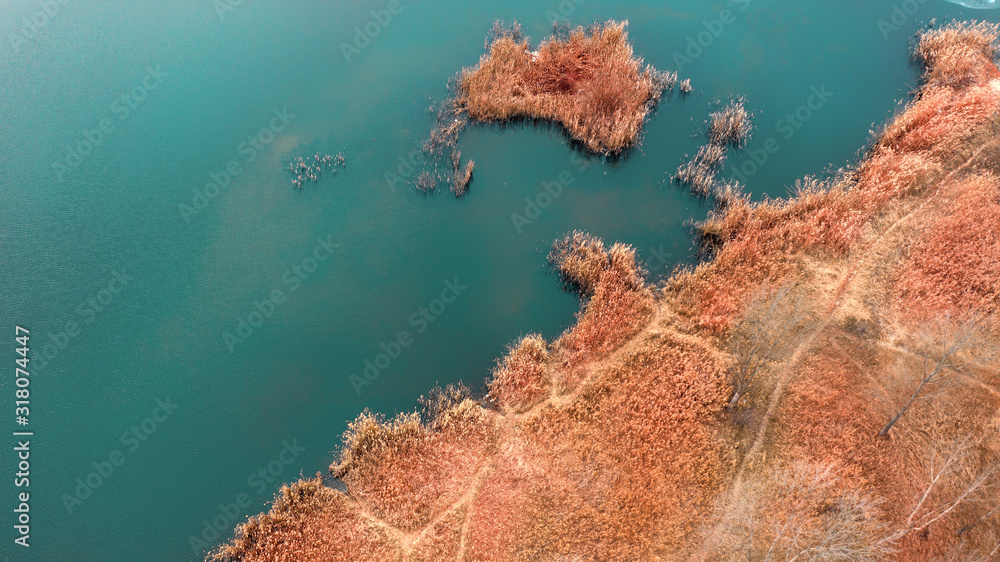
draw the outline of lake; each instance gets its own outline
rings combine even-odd
[[[30,329],[30,422],[15,423],[15,376],[0,379],[10,432],[30,430],[30,549],[15,545],[15,435],[6,439],[0,500],[8,530],[0,552],[13,560],[187,560],[231,536],[235,523],[264,510],[281,483],[327,470],[349,421],[366,408],[388,416],[411,411],[432,386],[460,382],[480,390],[498,356],[519,336],[537,331],[551,340],[572,323],[579,304],[545,265],[551,241],[574,228],[634,245],[655,279],[699,260],[691,225],[713,208],[667,179],[704,140],[704,120],[720,101],[744,95],[757,127],[745,150],[730,153],[724,177],[739,178],[753,198],[782,197],[799,177],[829,173],[856,160],[874,128],[888,119],[917,83],[919,69],[909,57],[914,33],[932,19],[984,18],[1000,22],[1000,14],[939,0],[818,2],[786,0],[603,2],[588,0],[489,3],[389,1],[275,3],[183,0],[165,5],[112,0],[96,3],[60,1],[5,2],[0,21],[5,41],[0,51],[0,327],[8,335],[7,373],[15,371],[15,326]],[[461,140],[462,156],[477,161],[470,192],[460,200],[444,189],[429,197],[394,179],[412,177],[421,156],[415,151],[434,123],[428,106],[447,97],[446,83],[460,68],[477,63],[493,20],[519,20],[534,42],[550,33],[553,17],[573,25],[625,18],[635,50],[646,62],[693,80],[694,94],[665,97],[646,126],[641,147],[613,164],[576,152],[558,129],[545,126],[470,126]],[[287,166],[292,158],[342,152],[347,166],[295,190]],[[368,369],[371,385],[351,384]]]

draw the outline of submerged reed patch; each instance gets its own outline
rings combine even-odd
[[[708,135],[711,143],[720,146],[728,145],[736,147],[743,147],[750,136],[752,129],[751,114],[746,109],[742,98],[732,100],[724,108],[710,114]]]
[[[460,168],[456,166],[455,173],[451,189],[454,194],[458,197],[462,197],[467,192],[470,181],[471,182],[473,171],[475,164],[475,160],[470,160],[466,162],[465,166]]]
[[[743,148],[752,133],[752,115],[745,107],[743,98],[732,99],[725,107],[710,114],[707,133],[710,142],[700,148],[692,159],[678,167],[672,179],[689,187],[696,194],[703,197],[715,197],[720,207],[724,207],[742,194],[742,188],[739,183],[733,180],[717,183],[714,177],[725,161],[728,147]]]
[[[423,193],[431,193],[435,191],[437,186],[437,178],[429,171],[425,170],[418,175],[414,181],[416,188]]]
[[[692,160],[681,165],[675,174],[674,178],[681,183],[688,186],[698,195],[707,197],[712,194],[716,174],[726,159],[726,149],[724,145],[710,143],[699,148]]]
[[[288,168],[289,171],[294,177],[291,181],[292,186],[298,189],[302,189],[304,181],[310,180],[315,183],[318,183],[323,171],[326,170],[332,173],[346,166],[346,160],[341,152],[335,155],[325,154],[321,154],[317,152],[312,158],[306,157],[299,157],[291,161]]]

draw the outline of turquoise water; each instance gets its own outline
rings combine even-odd
[[[281,482],[327,469],[348,420],[366,408],[388,415],[411,410],[432,385],[461,381],[480,388],[498,354],[520,335],[536,331],[552,339],[571,323],[579,303],[561,290],[543,261],[551,240],[573,228],[636,245],[654,277],[697,259],[688,221],[703,218],[711,207],[663,179],[702,143],[702,123],[716,100],[743,94],[756,116],[757,132],[744,153],[730,154],[728,176],[743,178],[754,197],[783,196],[795,179],[853,162],[874,123],[882,123],[916,84],[917,68],[908,62],[911,35],[931,18],[998,16],[944,2],[821,2],[766,0],[743,2],[564,2],[561,10],[572,24],[627,18],[636,52],[661,69],[680,69],[697,87],[693,96],[666,98],[648,125],[642,147],[617,166],[580,156],[552,128],[470,127],[462,140],[463,156],[477,160],[470,194],[458,201],[446,191],[428,197],[386,182],[433,124],[427,106],[446,95],[444,84],[457,69],[477,62],[485,33],[495,18],[518,19],[535,40],[546,34],[561,4],[522,1],[484,4],[403,1],[375,22],[389,2],[243,3],[221,13],[206,0],[160,5],[120,1],[53,4],[43,19],[44,2],[4,2],[0,22],[6,41],[0,51],[0,288],[0,330],[7,335],[6,374],[15,369],[15,324],[30,329],[30,422],[25,428],[14,424],[14,376],[0,378],[7,431],[30,430],[30,486],[14,487],[14,436],[5,438],[0,495],[7,529],[0,552],[14,560],[197,560],[201,546],[229,538],[236,521],[265,509]],[[290,187],[287,160],[316,152],[345,154],[346,168],[298,191]],[[566,185],[531,223],[516,229],[510,214],[525,214],[525,198],[545,202],[543,183],[562,179]],[[30,491],[30,548],[14,545],[16,493]],[[232,177],[211,200],[194,197],[232,161]],[[346,59],[342,45],[367,25],[378,35]],[[380,365],[377,379],[356,391],[350,375],[362,375],[368,361]],[[771,154],[762,149],[770,138],[781,148]]]

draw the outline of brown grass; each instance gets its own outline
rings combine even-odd
[[[553,37],[542,42],[533,53],[529,43],[513,34],[501,34],[494,39],[476,67],[463,70],[459,78],[457,103],[473,120],[495,122],[523,118],[547,120],[563,125],[571,137],[594,153],[618,154],[637,143],[643,122],[665,85],[672,85],[673,80],[657,79],[656,70],[643,67],[641,59],[634,57],[623,22],[610,21],[591,30],[576,28],[564,41]]]
[[[348,498],[322,485],[319,475],[313,479],[307,479],[282,487],[270,511],[251,518],[237,528],[235,540],[210,554],[207,559],[215,562],[298,560],[341,560],[381,562],[400,559],[388,535],[378,525],[365,519]]]
[[[900,296],[900,308],[917,320],[924,320],[943,313],[957,313],[964,310],[979,310],[990,313],[1000,310],[1000,181],[995,175],[975,175],[963,180],[958,198],[951,212],[938,218],[927,227],[927,231],[909,251],[909,259],[901,267],[897,286]]]
[[[557,343],[565,367],[602,357],[620,346],[629,339],[646,323],[653,308],[653,296],[643,279],[645,273],[637,261],[634,249],[630,246],[619,243],[606,249],[602,240],[576,230],[554,244],[548,259],[562,276],[567,287],[577,291],[587,300],[574,326],[560,337]],[[579,374],[567,372],[567,378],[572,379]]]
[[[424,526],[438,513],[456,499],[456,491],[469,482],[483,460],[483,448],[491,435],[491,424],[480,409],[470,401],[456,405],[445,412],[434,430],[422,424],[416,414],[402,415],[388,422],[366,414],[351,424],[345,439],[344,453],[340,462],[331,467],[331,471],[349,486],[354,497],[371,513],[403,530],[411,530]]]
[[[982,84],[1000,75],[992,63],[997,53],[997,40],[1000,35],[1000,26],[987,22],[952,22],[939,28],[925,32],[921,37],[915,52],[915,57],[924,64],[926,71],[924,79],[926,83],[933,85],[942,85],[954,88],[964,88],[974,84]]]
[[[551,383],[547,380],[544,364],[548,357],[548,344],[540,335],[532,334],[521,339],[519,343],[512,347],[494,370],[489,389],[490,394],[505,410],[522,411],[541,401],[548,394]]]
[[[617,243],[609,249],[610,263],[601,271],[596,288],[578,315],[575,325],[558,339],[558,345],[564,353],[564,365],[568,366],[602,357],[624,344],[646,323],[653,310],[653,294],[643,283],[639,274],[633,248]]]

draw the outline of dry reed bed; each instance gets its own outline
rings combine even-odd
[[[548,357],[548,344],[539,334],[531,334],[521,339],[517,344],[512,346],[493,372],[488,392],[501,404],[505,412],[522,412],[542,401],[548,394],[551,384],[547,379],[544,365]]]
[[[794,199],[754,204],[739,198],[701,227],[716,246],[713,260],[692,272],[677,274],[662,293],[646,285],[632,248],[575,232],[555,245],[552,264],[585,301],[576,324],[552,344],[537,336],[523,338],[496,367],[489,391],[500,412],[490,411],[456,393],[438,404],[430,421],[404,415],[390,422],[362,415],[347,434],[340,462],[331,468],[349,484],[350,497],[323,487],[314,479],[283,488],[270,512],[252,519],[215,557],[221,560],[379,560],[678,559],[695,551],[719,517],[725,536],[709,553],[712,559],[747,553],[747,531],[754,530],[750,551],[790,557],[800,539],[832,559],[894,558],[904,560],[987,555],[1000,530],[995,519],[980,523],[957,539],[958,523],[976,522],[979,511],[963,506],[937,525],[884,542],[877,538],[906,522],[925,480],[926,434],[950,439],[970,420],[989,420],[1000,403],[987,386],[934,394],[932,407],[903,420],[891,441],[875,441],[872,436],[885,416],[876,397],[887,393],[881,376],[900,355],[863,331],[826,330],[805,354],[768,438],[768,464],[757,467],[735,509],[715,514],[715,504],[733,478],[739,434],[725,417],[727,356],[719,346],[745,300],[761,286],[804,276],[819,280],[815,262],[836,271],[874,235],[875,219],[892,207],[931,197],[942,184],[954,193],[957,214],[940,214],[922,230],[902,266],[912,286],[877,287],[893,302],[929,301],[936,311],[962,309],[996,297],[995,266],[1000,256],[994,235],[974,236],[977,224],[991,228],[999,215],[996,178],[979,163],[974,173],[952,178],[948,174],[970,157],[1000,103],[991,56],[997,31],[992,26],[956,24],[928,33],[917,49],[927,66],[924,86],[857,168],[828,182],[803,181]],[[917,518],[961,488],[952,477],[913,512]],[[1000,455],[995,435],[970,453],[966,469]],[[795,541],[778,533],[791,525]],[[836,301],[836,287],[821,286]]]
[[[643,122],[665,87],[673,87],[676,76],[660,74],[634,55],[625,30],[626,22],[609,21],[592,29],[576,28],[566,39],[548,38],[532,51],[528,42],[513,33],[501,33],[496,36],[477,66],[461,71],[456,105],[475,121],[501,122],[522,118],[548,120],[562,125],[571,137],[594,153],[619,154],[637,143]]]
[[[570,286],[579,287],[580,293],[586,300],[575,324],[557,340],[556,346],[560,353],[559,359],[565,368],[603,358],[632,338],[648,321],[653,312],[654,304],[653,293],[643,280],[644,273],[637,261],[634,248],[618,242],[605,250],[603,242],[581,232],[574,232],[564,240],[556,243],[552,258],[556,267],[568,281]],[[573,249],[563,255],[563,248],[568,243]]]
[[[977,174],[964,179],[959,190],[960,194],[948,214],[939,217],[928,226],[919,240],[909,249],[906,262],[902,264],[896,287],[900,297],[900,309],[916,321],[928,319],[945,312],[974,309],[992,313],[1000,309],[1000,181],[994,174]]]
[[[371,513],[401,530],[410,531],[426,526],[433,516],[458,498],[457,491],[467,486],[483,461],[485,454],[483,450],[491,436],[491,421],[477,408],[471,408],[471,402],[463,406],[457,403],[448,416],[462,418],[445,430],[432,431],[421,423],[418,415],[401,416],[390,422],[364,415],[351,425],[344,448],[352,452],[332,469],[351,490],[354,498]]]
[[[213,553],[209,558],[217,560],[257,560],[280,561],[319,560],[348,560],[362,562],[382,562],[400,559],[395,541],[379,526],[363,516],[349,498],[324,486],[319,475],[314,479],[304,479],[282,488],[269,512],[251,518],[239,528],[236,539]]]
[[[936,560],[941,559],[984,560],[1000,539],[1000,525],[990,512],[995,506],[995,479],[954,507],[954,511],[924,529],[921,524],[946,510],[969,490],[970,483],[1000,459],[1000,440],[990,422],[1000,404],[998,397],[979,385],[940,385],[903,419],[890,440],[874,439],[874,433],[912,390],[913,380],[893,379],[904,356],[873,341],[871,336],[831,329],[803,362],[779,416],[780,429],[773,448],[785,462],[828,466],[839,490],[827,495],[833,500],[847,492],[863,500],[869,512],[857,532],[864,536],[867,556],[853,555],[850,559]],[[966,440],[975,444],[955,457],[956,446]],[[949,457],[956,463],[942,471]]]

